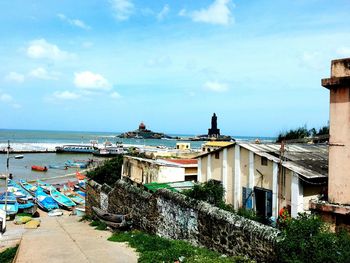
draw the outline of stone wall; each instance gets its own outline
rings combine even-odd
[[[135,227],[153,234],[168,238],[186,240],[195,245],[204,246],[222,253],[230,255],[246,255],[253,259],[262,262],[274,261],[275,257],[275,250],[276,238],[279,232],[275,229],[250,220],[220,209],[212,206],[207,203],[194,200],[181,194],[172,192],[164,189],[152,194],[123,181],[118,181],[115,187],[108,192],[108,212],[117,213],[131,213]],[[94,187],[92,186],[87,187],[87,207],[101,203],[100,200],[92,200],[95,198],[100,198],[101,194],[97,194],[98,190],[104,192],[105,186],[96,187],[96,183],[93,183]]]

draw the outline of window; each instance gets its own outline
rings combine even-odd
[[[261,157],[261,165],[263,166],[267,166],[268,164],[268,159],[265,157]]]
[[[220,156],[219,152],[216,152],[215,155],[215,159],[219,159],[220,157]]]

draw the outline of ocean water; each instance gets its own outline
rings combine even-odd
[[[73,131],[54,131],[32,130],[14,130],[0,129],[0,143],[4,143],[9,140],[15,143],[59,143],[64,144],[85,143],[89,144],[91,140],[95,140],[101,143],[108,141],[113,142],[111,143],[121,142],[125,144],[157,146],[162,145],[168,147],[175,147],[177,142],[182,140],[137,139],[126,139],[116,137],[121,133],[113,132],[95,132]],[[258,138],[261,141],[272,141],[276,138],[270,137],[248,136],[231,136],[238,141],[253,141]],[[200,141],[191,141],[191,148],[200,148],[204,142]],[[185,138],[193,137],[196,135],[190,134],[186,135],[180,134],[170,134],[170,136]]]
[[[92,132],[70,131],[52,131],[30,130],[12,130],[0,129],[0,143],[5,144],[9,139],[11,143],[40,143],[65,144],[71,144],[82,143],[89,144],[91,140],[95,140],[101,143],[108,141],[113,143],[120,142],[124,144],[154,146],[165,146],[169,148],[174,148],[179,140],[135,139],[130,139],[118,138],[119,133],[107,132]],[[10,158],[10,171],[16,180],[23,179],[30,180],[43,179],[51,181],[58,180],[64,180],[59,178],[68,174],[75,174],[76,168],[70,168],[66,170],[50,169],[46,172],[36,172],[31,170],[32,165],[48,166],[51,164],[62,164],[68,160],[86,160],[90,158],[97,159],[90,154],[67,154],[45,153],[26,153],[23,159],[18,159]],[[5,174],[6,170],[6,154],[0,154],[0,174]],[[258,138],[256,137],[235,136],[235,139],[239,141],[252,141]],[[191,148],[199,149],[204,142],[200,141],[191,141]],[[271,141],[275,138],[265,137],[257,137],[262,141]],[[195,135],[177,135],[175,134],[171,136],[177,136],[184,138],[192,137]],[[4,184],[4,180],[0,180],[0,188]],[[73,175],[70,179],[74,178]]]

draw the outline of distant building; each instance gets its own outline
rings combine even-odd
[[[327,185],[328,165],[328,145],[291,144],[285,147],[283,155],[281,152],[281,145],[275,144],[235,143],[202,154],[197,157],[198,161],[198,181],[203,182],[213,179],[218,180],[222,182],[225,190],[225,201],[233,205],[235,209],[242,207],[255,210],[259,215],[277,218],[279,209],[286,206],[290,211],[291,214],[294,218],[300,212],[309,211],[309,200],[313,199],[317,199],[319,195],[323,194]]]
[[[123,164],[122,177],[125,177],[137,184],[146,184],[154,182],[159,183],[177,182],[188,181],[197,181],[197,173],[198,163],[197,159],[156,159],[156,160],[144,158],[135,157],[131,156],[124,156]]]
[[[235,144],[233,143],[235,142],[218,141],[209,141],[202,145],[202,152],[210,152],[218,149],[222,147],[226,147],[227,146]]]
[[[176,145],[176,149],[178,150],[182,150],[182,151],[186,150],[190,150],[191,148],[191,144],[186,142],[177,142]]]

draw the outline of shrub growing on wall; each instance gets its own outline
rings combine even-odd
[[[209,180],[209,181],[199,184],[195,184],[193,188],[189,190],[183,191],[182,193],[192,198],[210,203],[211,204],[218,207],[222,207],[224,204],[223,200],[224,194],[224,189],[222,183],[219,181],[213,180]]]
[[[100,184],[106,183],[107,184],[111,186],[113,186],[117,180],[121,179],[121,171],[123,163],[123,155],[119,155],[117,156],[112,158],[104,161],[104,163],[93,170],[89,171],[87,174],[87,176],[95,181]]]

